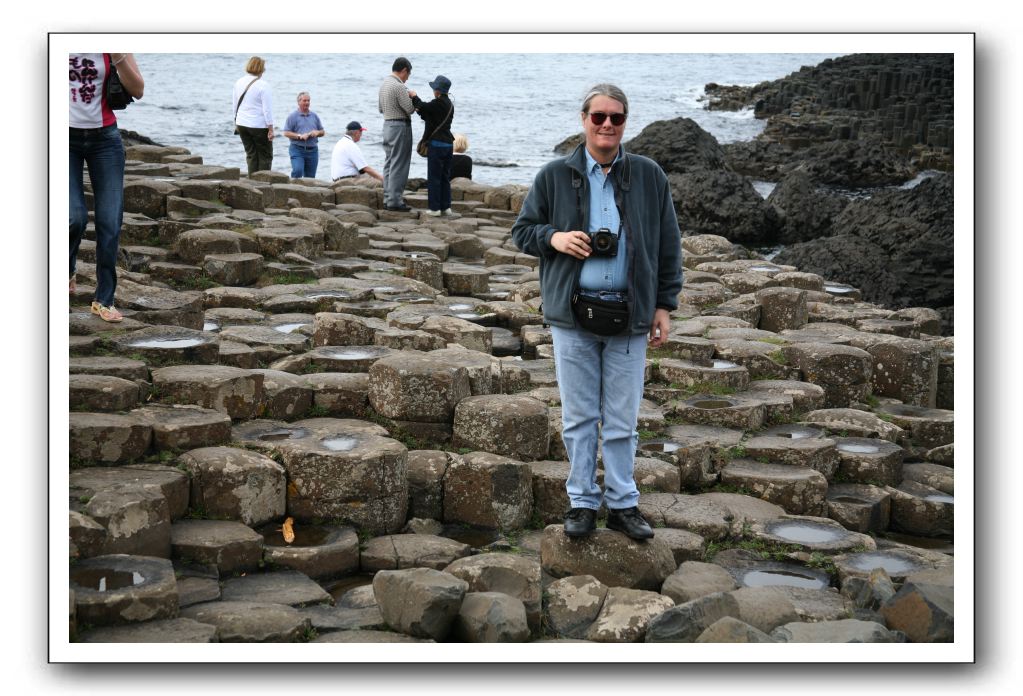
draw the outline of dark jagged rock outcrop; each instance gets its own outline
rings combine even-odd
[[[797,168],[809,173],[817,183],[850,188],[883,186],[903,183],[914,176],[915,170],[909,161],[879,139],[874,137],[861,140],[849,140],[820,143],[797,149],[781,143],[762,140],[725,144],[723,148],[728,165],[736,171],[745,175],[776,182]]]
[[[791,244],[829,236],[834,218],[850,203],[848,199],[821,190],[815,185],[811,175],[802,167],[789,172],[766,200],[779,214],[779,241],[784,244]]]
[[[940,175],[925,181],[913,189],[884,192],[868,200],[851,202],[832,224],[832,236],[788,247],[773,259],[776,263],[796,265],[803,271],[817,273],[828,278],[840,278],[862,289],[864,299],[892,307],[924,306],[941,310],[953,304],[954,255],[953,242],[953,175]],[[945,312],[950,319],[951,310]]]
[[[129,147],[141,145],[150,145],[162,147],[164,146],[154,141],[150,138],[134,131],[123,129],[119,129],[123,144],[125,147]]]
[[[718,170],[727,168],[724,152],[714,137],[690,118],[676,118],[671,120],[657,121],[648,125],[633,139],[624,144],[627,151],[646,156],[654,160],[668,173],[681,173],[704,169],[709,170]]]

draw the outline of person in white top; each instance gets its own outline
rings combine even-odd
[[[262,78],[265,68],[265,60],[254,55],[246,64],[247,75],[240,78],[235,84],[233,92],[233,102],[235,130],[241,139],[246,155],[247,166],[249,175],[257,171],[270,170],[273,152],[274,129],[272,111],[272,94],[270,86]]]
[[[383,176],[372,168],[368,166],[357,144],[362,136],[362,132],[366,130],[358,121],[352,121],[346,127],[346,133],[337,143],[332,151],[331,166],[331,178],[335,181],[344,178],[354,177],[363,174],[367,174],[383,183]]]

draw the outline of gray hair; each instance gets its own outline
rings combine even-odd
[[[311,99],[309,92],[305,91],[300,91],[302,92],[299,92],[296,98],[296,102],[300,100],[303,96],[308,97]]]
[[[581,112],[588,113],[589,107],[592,100],[598,96],[605,96],[620,102],[624,108],[624,113],[628,115],[628,99],[622,90],[615,85],[608,83],[601,83],[592,87],[587,93],[582,103]]]

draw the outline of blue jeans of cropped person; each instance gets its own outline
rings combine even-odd
[[[596,459],[599,437],[605,474],[603,499],[611,510],[630,508],[638,505],[639,495],[633,476],[638,434],[636,427],[643,390],[647,340],[644,334],[607,337],[580,330],[552,326],[556,371],[562,405],[563,439],[571,466],[566,487],[572,508],[599,509],[602,499],[600,487],[596,483]]]
[[[318,146],[314,145],[310,146],[293,142],[289,146],[289,155],[292,167],[291,178],[295,179],[304,177],[315,178],[318,165]]]
[[[436,141],[431,141],[428,148],[427,167],[428,206],[431,211],[443,211],[451,208],[451,195],[450,176],[453,154],[453,146],[449,143],[440,143]]]
[[[70,275],[75,273],[77,252],[89,221],[84,189],[83,168],[87,166],[94,200],[96,244],[96,275],[97,279],[95,300],[105,306],[113,305],[117,279],[116,266],[123,213],[123,187],[125,156],[121,138],[116,124],[100,128],[90,129],[70,128],[69,189]]]

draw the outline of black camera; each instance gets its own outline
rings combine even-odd
[[[606,257],[613,257],[617,255],[618,251],[618,236],[610,231],[608,228],[601,228],[594,232],[589,234],[589,242],[593,256]]]

